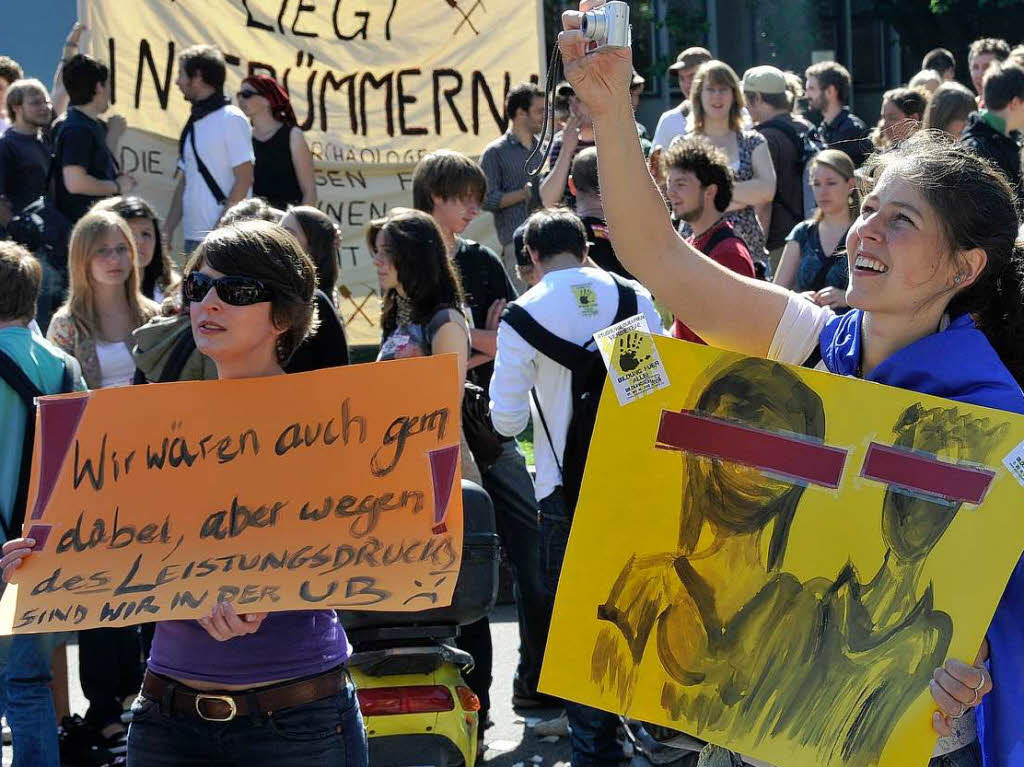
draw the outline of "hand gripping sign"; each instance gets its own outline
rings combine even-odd
[[[933,671],[949,657],[973,660],[1024,543],[1023,487],[1015,472],[1024,435],[1024,417],[659,337],[630,337],[628,331],[612,348],[634,370],[661,359],[663,387],[647,385],[622,401],[611,395],[627,371],[613,364],[601,404],[559,587],[541,682],[544,692],[678,730],[757,759],[788,767],[926,764],[935,744],[929,686]]]
[[[460,568],[462,545],[457,368],[453,356],[403,360],[267,378],[153,385],[40,398],[26,532],[37,544],[0,601],[0,633],[30,633],[196,617],[207,614],[217,600],[231,600],[241,612],[334,608],[403,611],[450,604],[456,576]],[[424,594],[417,582],[439,583],[436,593]]]

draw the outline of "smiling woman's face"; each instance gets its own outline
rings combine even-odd
[[[894,167],[884,172],[872,192],[865,198],[860,215],[851,227],[847,236],[850,282],[847,299],[850,306],[868,311],[900,315],[912,314],[946,294],[951,295],[955,266],[948,254],[937,215],[918,190],[900,178]]]

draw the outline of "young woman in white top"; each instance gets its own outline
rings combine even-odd
[[[808,364],[818,350],[823,368],[913,390],[1022,413],[1024,404],[1019,382],[1024,376],[1024,350],[1020,341],[1024,319],[1024,252],[1016,246],[1017,222],[1013,193],[1003,176],[965,150],[924,135],[913,137],[879,158],[873,177],[876,181],[846,239],[851,275],[846,303],[855,309],[842,317],[781,287],[739,276],[700,254],[674,232],[661,195],[652,181],[632,128],[628,97],[632,68],[629,48],[606,48],[588,53],[579,12],[565,11],[559,39],[566,75],[593,115],[606,214],[615,250],[624,266],[642,281],[659,286],[659,300],[713,346],[796,364]],[[970,733],[965,737],[961,725],[980,705],[985,722],[981,745],[989,759],[1006,758],[1016,740],[1024,685],[1024,653],[1010,641],[1024,614],[1024,565],[1017,565],[977,659],[949,660],[935,672],[930,688],[937,707],[931,724],[940,735],[953,736],[956,752],[978,748]],[[601,6],[604,0],[583,0],[581,12]],[[936,755],[952,752],[941,740]]]
[[[131,332],[149,320],[159,307],[141,293],[135,239],[131,229],[124,219],[112,211],[92,210],[76,223],[69,244],[69,267],[70,287],[67,300],[53,316],[46,338],[79,360],[87,386],[92,389],[131,384],[135,369],[128,345]]]

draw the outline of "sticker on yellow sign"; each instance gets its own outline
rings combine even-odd
[[[638,314],[596,333],[594,337],[607,367],[620,406],[670,385],[647,322],[644,314]]]
[[[1024,417],[656,336],[652,340],[672,383],[621,408],[604,391],[559,586],[540,687],[546,693],[677,730],[757,760],[784,767],[901,767],[926,764],[935,745],[929,684],[934,670],[949,658],[974,660],[1024,541],[1024,491],[1002,459],[1024,440]]]

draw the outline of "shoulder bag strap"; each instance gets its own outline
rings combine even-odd
[[[223,192],[198,153],[195,140],[195,123],[193,123],[187,128],[189,137],[199,172],[219,206],[224,204],[228,198]]]
[[[559,473],[560,479],[563,474],[561,462],[558,457],[548,426],[537,396],[535,389],[531,389],[531,396],[541,421],[542,427],[546,436]]]
[[[609,271],[609,275],[615,281],[618,294],[618,308],[612,323],[613,325],[637,314],[638,310],[637,296],[635,291],[631,285],[622,277]]]
[[[27,497],[35,432],[34,399],[44,394],[28,377],[17,363],[5,353],[0,350],[0,378],[11,387],[23,402],[27,410],[18,480],[14,501],[10,514],[10,523],[5,519],[4,515],[0,514],[0,525],[7,540],[17,537],[23,525],[26,512]]]
[[[577,369],[589,359],[589,352],[584,348],[557,336],[542,326],[522,307],[513,303],[506,306],[501,319],[518,332],[528,344],[557,363],[571,370]]]

